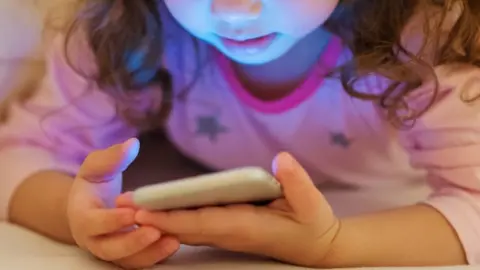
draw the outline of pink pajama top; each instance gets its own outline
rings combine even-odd
[[[250,94],[237,79],[228,60],[222,55],[202,43],[196,52],[185,38],[174,45],[166,45],[165,61],[174,78],[174,93],[179,93],[188,85],[195,73],[195,54],[208,54],[210,58],[184,97],[173,99],[173,107],[165,128],[171,140],[186,155],[210,167],[218,170],[250,165],[260,166],[269,169],[273,157],[280,151],[289,151],[302,163],[314,179],[319,182],[332,181],[360,187],[399,184],[425,180],[432,186],[432,194],[424,201],[442,213],[456,230],[466,250],[469,263],[480,264],[480,104],[462,102],[461,95],[477,95],[480,90],[480,68],[444,66],[435,68],[441,87],[440,97],[433,107],[418,120],[413,128],[404,130],[393,127],[386,119],[382,110],[375,104],[353,98],[346,94],[339,80],[323,76],[326,72],[351,57],[338,38],[332,38],[318,64],[300,87],[286,97],[273,101],[263,101]],[[35,96],[25,104],[14,104],[7,122],[0,126],[0,219],[7,219],[9,201],[16,188],[28,176],[43,170],[57,170],[75,174],[84,158],[95,149],[104,148],[137,135],[138,130],[118,115],[113,100],[95,84],[78,75],[66,62],[63,52],[63,37],[57,37],[48,54],[48,71]],[[156,105],[161,98],[160,89],[150,89],[131,102],[139,111]],[[381,78],[370,76],[357,83],[357,89],[369,93],[379,93],[385,84]],[[433,87],[422,87],[409,98],[411,106],[423,106],[428,100]],[[77,60],[87,65],[92,62],[91,54],[86,50],[75,55]]]

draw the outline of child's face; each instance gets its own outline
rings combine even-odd
[[[167,7],[178,22],[193,35],[213,45],[234,61],[245,64],[264,64],[282,56],[300,40],[313,31],[319,28],[329,17],[340,0],[164,0]]]

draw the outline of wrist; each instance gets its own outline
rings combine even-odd
[[[337,227],[335,235],[332,239],[330,247],[327,252],[317,266],[319,268],[339,268],[348,266],[349,259],[347,257],[350,249],[355,238],[353,237],[349,220],[339,219],[337,223]]]
[[[312,267],[319,268],[331,268],[331,265],[339,265],[333,262],[337,260],[335,259],[342,248],[343,244],[343,238],[342,234],[344,234],[344,225],[342,219],[336,219],[334,224],[324,236],[320,242],[321,242],[315,252],[317,259],[320,253],[320,257],[317,261]]]
[[[341,226],[328,252],[317,266],[325,268],[362,267],[395,266],[427,266],[461,264],[465,262],[463,249],[454,231],[442,215],[431,207],[423,205],[415,205],[396,209],[346,218],[341,220]],[[441,251],[435,249],[441,246]]]
[[[68,201],[70,189],[73,181],[71,177],[55,171],[42,171],[24,180],[17,189],[12,199],[12,203],[11,212],[12,222],[58,241],[73,245],[74,241],[71,235],[67,212]],[[42,189],[41,193],[37,192]]]

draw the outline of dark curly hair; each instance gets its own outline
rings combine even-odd
[[[480,54],[479,50],[480,0],[341,0],[340,5],[325,25],[332,32],[340,37],[353,54],[353,58],[332,73],[338,75],[346,91],[350,96],[364,100],[375,102],[381,106],[392,123],[401,124],[417,118],[433,104],[437,91],[432,94],[431,103],[421,110],[400,116],[399,111],[409,109],[404,98],[422,82],[417,68],[411,69],[412,65],[423,68],[434,76],[433,65],[458,62],[479,65]],[[172,81],[168,68],[160,66],[164,42],[162,38],[162,17],[157,6],[163,1],[153,0],[80,0],[81,10],[71,26],[67,35],[67,44],[76,31],[82,29],[95,58],[98,71],[93,79],[106,89],[117,89],[109,94],[119,99],[123,96],[128,95],[127,90],[134,92],[153,84],[159,84],[167,96],[171,96]],[[414,16],[418,16],[423,24],[423,46],[413,51],[402,44],[405,28]],[[378,74],[387,78],[391,83],[382,92],[375,94],[358,91],[355,87],[355,82],[370,74]],[[459,16],[447,31],[441,31],[448,16],[455,9],[459,11]],[[138,57],[145,60],[135,66],[129,65],[129,57]],[[165,101],[162,108],[169,108]]]

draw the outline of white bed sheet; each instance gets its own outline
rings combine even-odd
[[[7,270],[112,270],[117,268],[109,264],[100,262],[92,258],[85,253],[74,247],[61,245],[18,227],[4,223],[0,223],[0,270]],[[183,247],[180,251],[166,263],[158,266],[153,269],[158,270],[274,270],[294,270],[307,269],[262,260],[252,257],[225,252],[220,251],[207,248],[199,248]],[[444,270],[470,270],[479,268],[467,267],[449,267]],[[392,268],[378,268],[382,270],[390,269]]]

